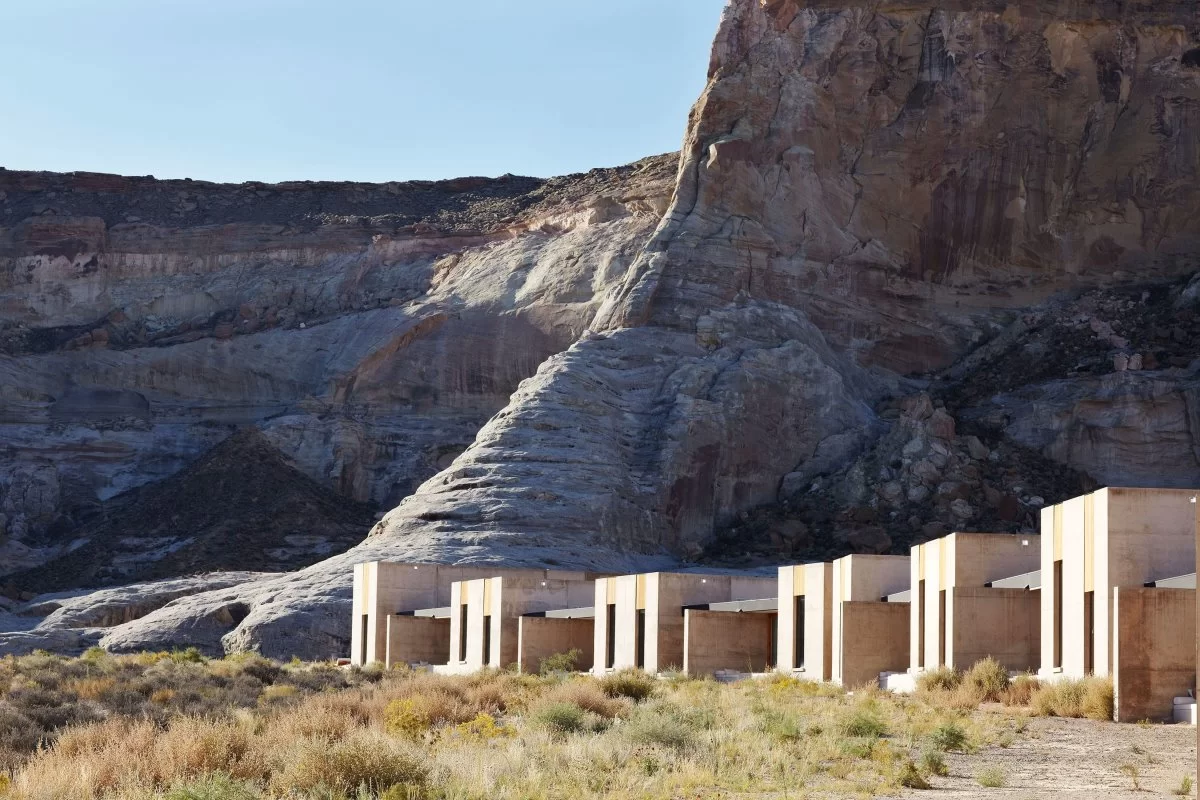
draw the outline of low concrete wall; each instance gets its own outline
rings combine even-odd
[[[775,615],[764,613],[713,612],[687,609],[684,614],[683,668],[686,674],[693,676],[710,675],[721,670],[733,670],[743,672],[763,672],[770,668],[773,656],[772,649]]]
[[[840,651],[833,656],[839,663],[840,683],[847,687],[858,687],[866,684],[877,685],[881,672],[903,672],[909,664],[909,630],[910,608],[908,603],[854,601],[841,603],[841,632]]]
[[[520,671],[530,673],[538,673],[542,659],[573,650],[581,651],[576,668],[586,669],[594,663],[594,619],[573,619],[523,616],[519,618],[517,663]]]
[[[450,656],[450,620],[425,617],[387,615],[386,620],[386,651],[385,666],[390,667],[396,664],[446,664]]]
[[[994,658],[1010,670],[1019,671],[1037,670],[1041,659],[1041,639],[1040,632],[1041,612],[1039,592],[1022,589],[1008,589],[977,587],[958,587],[953,590],[952,642],[947,657],[948,665],[960,670],[968,669],[975,663],[988,657]]]
[[[1173,701],[1176,696],[1185,696],[1196,684],[1196,591],[1186,589],[1115,588],[1113,598],[1115,719],[1119,722],[1133,722],[1143,720],[1172,721]]]

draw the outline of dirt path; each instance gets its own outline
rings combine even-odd
[[[971,755],[950,755],[947,760],[951,775],[933,780],[934,791],[908,791],[902,797],[948,799],[953,798],[1015,798],[1022,800],[1040,800],[1044,798],[1101,798],[1119,800],[1142,800],[1151,795],[1172,797],[1172,789],[1178,789],[1184,776],[1196,776],[1196,728],[1179,725],[1120,725],[1083,720],[1031,719],[1026,731],[1007,748],[993,748]],[[1005,777],[1004,788],[984,788],[975,778],[985,768],[999,769]],[[1135,791],[1133,777],[1135,771],[1140,789]]]

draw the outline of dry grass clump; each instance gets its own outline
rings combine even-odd
[[[612,698],[623,697],[636,703],[648,699],[654,692],[658,683],[656,678],[640,670],[632,669],[619,671],[601,678],[599,682],[600,687],[605,694]]]
[[[1010,684],[1009,674],[1007,668],[993,658],[989,657],[974,664],[962,677],[962,685],[971,688],[981,698],[981,702],[1001,702]]]
[[[1041,684],[1031,695],[1030,706],[1036,715],[1072,718],[1085,718],[1104,721],[1112,720],[1114,712],[1114,690],[1111,678],[1090,677],[1081,680],[1067,679]]]
[[[917,690],[921,692],[950,691],[957,689],[962,681],[962,674],[948,667],[943,666],[936,669],[927,671],[921,674],[916,681]]]
[[[998,740],[1005,726],[984,715],[958,714],[922,700],[863,690],[850,694],[831,686],[778,677],[729,685],[697,680],[658,680],[638,672],[620,673],[602,682],[588,677],[526,676],[495,672],[453,677],[404,670],[379,673],[340,690],[314,693],[285,680],[297,668],[246,660],[260,685],[251,703],[211,718],[180,712],[187,699],[180,690],[158,718],[113,714],[103,722],[75,725],[15,769],[11,800],[379,800],[494,797],[503,800],[725,796],[779,796],[800,786],[815,796],[839,797],[894,794],[902,787],[936,780],[938,756],[921,757],[917,748],[946,737],[946,727],[975,746]],[[128,682],[144,681],[146,670],[186,671],[190,681],[208,679],[240,684],[248,674],[238,662],[198,663],[167,657],[135,663],[127,671]],[[260,682],[273,674],[276,686],[296,686],[296,692],[268,690]],[[116,672],[111,694],[127,690]]]
[[[1008,689],[1001,698],[1001,702],[1007,706],[1030,706],[1033,696],[1041,686],[1040,681],[1032,675],[1020,675],[1011,681]]]

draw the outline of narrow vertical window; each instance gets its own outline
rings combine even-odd
[[[946,590],[939,590],[939,606],[938,611],[939,623],[938,642],[939,640],[938,653],[939,666],[947,666],[947,617],[946,619],[947,605]]]
[[[795,658],[793,664],[794,669],[804,668],[806,663],[805,642],[805,595],[795,596],[794,605],[794,629],[793,634],[794,638]]]
[[[920,580],[918,586],[917,611],[918,620],[917,651],[917,666],[919,670],[924,669],[925,665],[926,643],[926,580]]]
[[[360,652],[361,650],[360,661],[363,666],[367,665],[368,649],[369,616],[365,614],[361,616],[361,643]]]
[[[467,637],[468,615],[468,604],[463,603],[460,607],[459,642],[459,661],[464,663],[467,659]]]
[[[1089,591],[1084,594],[1084,675],[1094,674],[1095,634],[1094,609],[1094,592]]]
[[[1053,567],[1053,668],[1061,669],[1063,665],[1063,566],[1062,560],[1056,560]]]
[[[482,662],[485,667],[492,665],[492,660],[491,653],[492,649],[491,644],[491,632],[492,627],[491,623],[492,619],[490,615],[483,616],[483,647]]]
[[[642,609],[637,610],[636,631],[636,657],[635,666],[639,669],[645,669],[646,633],[646,611]]]
[[[611,603],[606,605],[606,647],[605,664],[606,668],[611,669],[615,667],[615,644],[616,622],[616,605]]]

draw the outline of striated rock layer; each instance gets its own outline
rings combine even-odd
[[[389,508],[453,459],[541,361],[574,342],[597,309],[602,291],[621,277],[667,205],[675,159],[663,156],[626,167],[547,181],[529,178],[467,179],[437,183],[226,185],[100,175],[0,172],[0,554],[0,575],[58,558],[112,512],[111,498],[173,475],[241,427],[255,427],[299,469],[326,488],[376,508]]]
[[[346,646],[350,563],[375,558],[629,569],[696,554],[743,510],[774,502],[858,458],[896,422],[875,416],[878,399],[907,391],[914,377],[951,368],[979,346],[1010,335],[1024,311],[1067,291],[1169,280],[1195,270],[1200,203],[1200,72],[1190,32],[1196,21],[1192,3],[1153,3],[732,0],[725,13],[713,52],[709,84],[692,113],[670,210],[571,348],[546,360],[478,434],[470,447],[391,511],[357,549],[298,573],[179,602],[108,632],[103,643],[117,650],[194,642],[211,649],[258,648],[271,655],[331,655]],[[1152,400],[1164,393],[1153,387],[1128,391],[1102,379],[1004,402],[1014,416],[1004,422],[1019,443],[1099,474],[1116,475],[1130,448],[1155,448],[1154,437],[1090,438],[1083,449],[1070,423],[1039,439],[1040,398],[1081,409],[1089,392]],[[932,429],[913,430],[949,464],[970,465],[972,442],[956,440],[949,414]],[[919,484],[947,481],[904,463],[892,488],[898,504]],[[969,520],[973,499],[947,493],[947,511]],[[1123,352],[1131,343],[1100,330],[1106,346]],[[1191,380],[1191,372],[1146,378],[1147,382]],[[236,625],[228,624],[230,605],[249,610]],[[1186,461],[1185,438],[1171,451]]]

